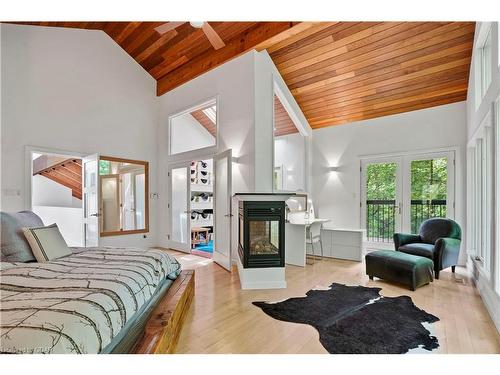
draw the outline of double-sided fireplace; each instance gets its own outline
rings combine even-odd
[[[253,268],[284,267],[285,259],[285,201],[239,201],[239,254],[243,268]]]

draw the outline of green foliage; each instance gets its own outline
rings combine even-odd
[[[111,162],[106,160],[99,160],[99,175],[107,175],[111,173]]]
[[[447,158],[438,158],[425,160],[415,160],[411,162],[410,170],[411,180],[411,231],[416,233],[422,221],[432,217],[446,217],[446,203],[436,204],[436,200],[447,200]],[[395,227],[395,212],[397,163],[375,163],[367,165],[366,174],[366,186],[367,200],[387,201],[368,204],[366,213],[367,233],[368,238],[376,241],[391,242]]]
[[[447,158],[438,158],[440,159],[422,160],[416,160],[411,162],[411,200],[445,200],[447,193]]]
[[[367,196],[367,200],[394,200],[396,193],[396,177],[397,163],[378,163],[376,164],[369,164],[367,168],[367,182],[366,180]]]

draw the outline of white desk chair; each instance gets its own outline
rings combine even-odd
[[[314,264],[314,260],[317,258],[314,252],[314,245],[320,243],[321,259],[323,258],[323,250],[321,238],[321,234],[322,222],[314,222],[306,228],[306,249],[307,249],[307,245],[311,245],[312,257],[311,256],[312,261],[311,263],[305,263],[307,264]],[[306,251],[306,261],[307,259],[307,250]]]

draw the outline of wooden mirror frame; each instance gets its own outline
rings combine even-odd
[[[101,230],[101,225],[99,222],[99,227],[100,237],[104,237],[113,236],[134,234],[149,233],[149,161],[144,161],[121,158],[106,156],[99,156],[99,161],[103,160],[111,162],[126,163],[132,164],[136,164],[144,166],[145,176],[145,185],[144,189],[145,199],[145,229],[124,230],[103,232]],[[101,207],[101,203],[99,200],[99,212],[102,216]],[[98,172],[99,180],[101,176]],[[101,189],[100,183],[98,188]],[[101,195],[101,192],[98,193]],[[101,200],[101,197],[98,198]]]

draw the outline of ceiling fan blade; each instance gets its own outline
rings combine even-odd
[[[216,50],[221,48],[225,46],[225,44],[218,34],[217,33],[208,23],[209,22],[205,22],[202,27],[202,29],[204,32],[209,41]]]
[[[173,30],[179,26],[187,22],[167,22],[155,28],[155,29],[158,33],[163,34],[167,33],[169,31]]]

